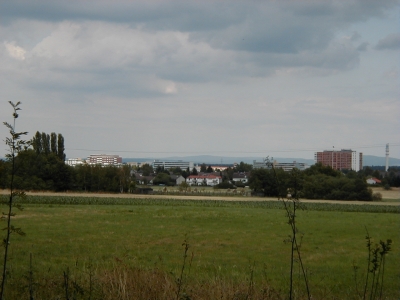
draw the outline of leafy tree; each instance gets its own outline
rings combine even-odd
[[[44,154],[47,155],[50,153],[50,136],[47,134],[43,132],[42,133],[42,145]]]
[[[31,143],[33,148],[37,154],[39,154],[43,152],[42,136],[40,132],[38,130],[35,135],[32,139],[32,141]]]
[[[180,167],[175,167],[177,168],[170,168],[169,171],[170,174],[178,175],[182,175],[183,171],[184,172]]]
[[[251,176],[249,180],[249,185],[252,190],[257,193],[261,193],[265,196],[270,197],[277,197],[281,194],[279,192],[275,174],[272,169],[256,169],[251,172]],[[282,182],[281,186],[288,187],[284,182],[286,181],[284,177],[285,174],[283,170],[277,168],[276,172],[279,173],[279,177]]]
[[[223,171],[223,181],[231,181],[233,179],[233,175],[234,171],[231,167],[229,167]]]
[[[212,173],[214,171],[212,167],[210,166],[212,165],[209,165],[206,170],[207,173]]]
[[[52,132],[50,135],[50,147],[51,153],[57,154],[57,137],[56,133]]]
[[[207,171],[207,167],[205,163],[202,163],[200,167],[200,172],[206,173],[205,172]]]
[[[153,183],[156,185],[160,185],[161,184],[171,186],[175,184],[176,183],[172,180],[171,179],[170,175],[166,174],[167,173],[159,172],[156,177],[153,179]]]
[[[156,174],[163,173],[170,175],[170,172],[167,170],[162,166],[158,166],[156,169]]]
[[[245,163],[242,161],[235,167],[234,171],[237,172],[248,172],[252,171],[253,167],[253,165]]]
[[[120,192],[122,193],[125,191],[129,192],[130,188],[130,184],[132,180],[131,175],[131,168],[127,165],[123,165],[122,167],[118,168],[118,173],[120,188]]]
[[[57,145],[57,154],[60,160],[65,161],[66,157],[65,152],[64,154],[65,149],[64,144],[64,136],[63,138],[62,134],[58,134]]]
[[[179,191],[185,191],[189,188],[189,184],[185,181],[184,181],[180,183],[179,186]]]
[[[140,169],[138,170],[143,172],[143,176],[148,176],[154,172],[152,166],[148,164],[142,164],[140,168]]]
[[[334,169],[330,166],[326,166],[321,163],[316,163],[318,164],[313,165],[309,168],[303,171],[305,175],[314,175],[323,174],[328,176],[337,177],[341,177],[342,175],[343,174],[339,171]]]
[[[193,168],[191,173],[189,174],[192,175],[198,175],[197,169],[195,168]]]

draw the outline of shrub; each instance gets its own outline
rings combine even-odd
[[[378,192],[374,193],[372,195],[372,200],[375,201],[382,201],[382,194]]]
[[[235,186],[229,182],[228,181],[224,181],[226,182],[223,182],[213,187],[216,189],[236,189],[236,186]]]
[[[384,187],[385,190],[391,190],[391,186],[389,184],[385,184]]]

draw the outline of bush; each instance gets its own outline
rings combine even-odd
[[[382,194],[378,192],[374,193],[372,195],[372,200],[375,201],[382,201]]]
[[[213,187],[216,189],[236,189],[236,186],[235,186],[229,182],[228,181],[224,181],[226,182],[223,182]]]
[[[391,186],[389,184],[385,184],[384,187],[385,190],[391,190]]]

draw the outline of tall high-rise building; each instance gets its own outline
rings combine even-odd
[[[357,159],[357,152],[350,149],[343,149],[339,151],[331,150],[325,150],[322,152],[316,152],[314,155],[314,159],[316,163],[321,163],[326,166],[330,166],[334,169],[339,170],[343,170],[347,169],[350,170],[359,171],[363,166],[363,154],[359,152],[359,156]]]

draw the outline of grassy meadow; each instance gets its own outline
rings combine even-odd
[[[185,239],[189,245],[184,272],[187,294],[194,299],[206,299],[211,296],[201,296],[190,289],[191,284],[204,289],[211,282],[228,285],[234,290],[236,284],[258,288],[267,285],[273,292],[266,299],[284,298],[287,294],[289,279],[290,243],[284,243],[291,231],[279,202],[265,207],[259,204],[234,203],[219,201],[194,201],[182,202],[178,200],[130,201],[121,200],[118,205],[82,204],[57,204],[57,197],[41,197],[50,201],[40,200],[24,204],[25,209],[13,219],[14,225],[23,229],[27,236],[12,236],[9,285],[12,291],[21,284],[27,289],[27,274],[33,269],[33,277],[37,282],[36,291],[45,286],[60,285],[65,279],[65,272],[70,272],[87,287],[89,277],[93,276],[95,283],[100,284],[106,270],[115,270],[118,266],[133,267],[145,270],[160,270],[172,280],[169,284],[174,286],[182,271]],[[321,203],[326,209],[318,209],[314,206],[298,213],[297,221],[302,239],[302,257],[309,276],[311,293],[314,299],[357,299],[354,266],[358,266],[357,276],[358,290],[362,289],[367,266],[366,227],[374,241],[393,239],[392,250],[387,257],[384,286],[386,299],[398,299],[400,295],[399,287],[400,273],[400,216],[396,208],[390,213],[366,212],[372,207],[356,212],[346,211],[338,206]],[[300,300],[304,295],[304,288],[296,265],[296,290]],[[28,266],[32,254],[32,268]],[[227,296],[222,299],[234,299]]]

